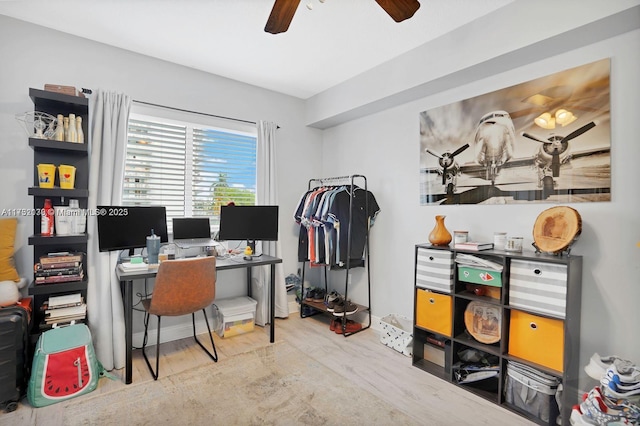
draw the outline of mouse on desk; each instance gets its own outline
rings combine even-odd
[[[249,261],[253,260],[253,257],[251,256],[244,256],[243,259],[247,261]]]

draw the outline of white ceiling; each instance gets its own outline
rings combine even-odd
[[[272,7],[272,0],[0,0],[0,14],[30,22],[64,32],[272,90],[304,99],[308,98],[510,3],[515,0],[420,0],[421,7],[412,18],[401,23],[394,22],[374,0],[302,0],[287,32],[275,35],[264,32],[264,27]]]

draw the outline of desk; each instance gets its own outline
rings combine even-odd
[[[139,279],[154,278],[157,273],[157,267],[150,267],[149,269],[141,271],[123,271],[119,268],[116,268],[116,275],[119,281],[123,295],[124,304],[126,349],[125,383],[128,384],[132,383],[132,349],[133,329],[132,325],[133,309],[133,281]],[[266,255],[255,257],[250,261],[244,260],[242,256],[224,259],[216,259],[216,271],[244,268],[247,268],[247,293],[251,297],[251,267],[259,266],[270,265],[270,294],[269,303],[270,311],[269,315],[270,321],[270,342],[274,344],[275,338],[275,264],[282,263],[282,259]]]

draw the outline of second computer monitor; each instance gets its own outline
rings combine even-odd
[[[173,232],[173,236],[174,240],[186,239],[207,238],[211,236],[210,222],[208,217],[199,217],[195,218],[172,218]]]
[[[222,206],[220,214],[220,225],[218,237],[221,240],[246,240],[249,245],[254,245],[255,241],[278,241],[278,206],[272,206],[260,205],[258,206]]]

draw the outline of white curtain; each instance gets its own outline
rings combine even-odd
[[[89,149],[90,161],[88,209],[95,211],[97,205],[119,205],[121,201],[127,138],[127,129],[131,100],[127,95],[98,89],[92,93],[89,112],[91,137]],[[125,327],[123,302],[119,282],[116,278],[115,271],[118,252],[104,253],[99,252],[97,222],[95,216],[88,216],[88,238],[87,267],[88,278],[87,301],[88,319],[97,356],[106,370],[119,369],[125,367]]]
[[[259,121],[257,127],[257,204],[264,205],[278,205],[277,185],[276,138],[277,125],[271,122]],[[258,300],[256,316],[256,324],[261,325],[268,323],[269,313],[270,266],[253,267],[252,295]],[[282,264],[277,264],[275,271],[275,316],[279,318],[286,318],[289,314],[286,288]],[[262,253],[281,258],[281,247],[279,241],[271,242],[263,241],[262,246]]]

